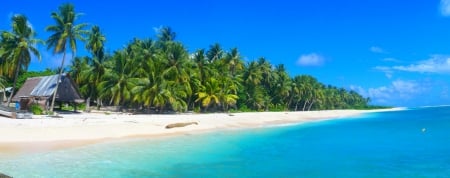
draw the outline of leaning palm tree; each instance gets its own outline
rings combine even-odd
[[[53,33],[47,40],[48,49],[54,48],[52,53],[57,54],[63,53],[63,55],[58,78],[56,85],[55,93],[54,93],[50,109],[50,111],[53,111],[54,104],[59,84],[60,79],[64,69],[64,65],[67,49],[68,46],[71,50],[73,59],[76,55],[77,46],[76,44],[77,40],[84,40],[84,35],[87,34],[87,30],[82,30],[88,25],[84,23],[78,24],[74,23],[81,14],[79,13],[75,13],[74,6],[68,3],[67,4],[63,4],[58,8],[59,12],[51,12],[51,18],[55,20],[56,25],[51,25],[46,27],[46,31],[49,31]]]
[[[42,42],[38,39],[34,38],[35,33],[27,19],[26,16],[18,14],[12,17],[12,32],[3,32],[1,36],[1,42],[2,44],[0,52],[0,58],[4,59],[1,64],[3,69],[2,71],[3,75],[10,77],[14,77],[13,82],[13,89],[9,97],[6,105],[9,106],[15,89],[18,76],[20,71],[26,71],[31,60],[31,56],[34,55],[40,60],[41,58],[39,51],[36,49],[35,44]]]

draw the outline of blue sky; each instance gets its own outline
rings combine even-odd
[[[121,48],[134,37],[145,38],[155,38],[155,28],[162,26],[170,26],[177,34],[177,39],[185,44],[189,51],[207,47],[218,41],[226,50],[237,46],[247,62],[264,56],[274,64],[284,63],[291,75],[309,74],[314,76],[324,83],[355,90],[364,96],[372,98],[373,104],[399,106],[450,105],[450,0],[418,0],[414,1],[398,0],[326,0],[304,1],[280,0],[246,1],[237,0],[217,1],[202,0],[184,1],[143,1],[136,0],[99,2],[83,0],[62,1],[58,0],[27,1],[23,0],[4,1],[0,7],[0,30],[10,30],[10,17],[16,13],[25,14],[38,34],[38,38],[47,39],[50,34],[44,31],[45,27],[53,23],[49,13],[57,10],[58,6],[65,2],[74,3],[77,12],[85,13],[78,21],[100,26],[107,38],[107,50],[111,52]],[[41,45],[42,62],[33,61],[29,70],[40,70],[57,67],[60,63],[59,56],[54,56]],[[81,45],[78,55],[87,54]]]

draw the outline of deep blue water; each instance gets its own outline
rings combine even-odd
[[[446,177],[450,176],[450,107],[430,107],[391,112],[374,113],[346,119],[324,121],[291,126],[218,132],[153,139],[139,139],[91,145],[52,152],[4,157],[0,159],[0,172],[17,177]]]

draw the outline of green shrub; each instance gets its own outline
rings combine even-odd
[[[201,110],[200,106],[195,106],[193,111],[196,113],[200,113],[201,111]]]
[[[44,111],[41,107],[40,105],[36,104],[32,104],[30,108],[32,113],[35,115],[41,115],[45,112]]]
[[[251,112],[254,110],[252,110],[245,105],[242,105],[239,109],[239,111],[244,112]]]
[[[46,114],[50,116],[53,116],[55,114],[54,111],[47,111]]]
[[[79,103],[81,104],[77,104],[77,110],[78,110],[82,111],[86,109],[86,104],[84,103]]]
[[[75,108],[74,108],[73,104],[66,104],[68,103],[64,104],[61,109],[61,110],[70,111],[74,111]],[[75,104],[76,106],[77,111],[81,111],[85,110],[86,106],[85,103],[81,103],[79,104]]]

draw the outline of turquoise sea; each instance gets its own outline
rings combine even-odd
[[[428,107],[426,108],[413,108],[401,111],[373,113],[346,119],[332,120],[289,126],[217,132],[152,139],[136,139],[103,143],[43,153],[27,154],[0,157],[0,172],[16,177],[346,177],[450,177],[450,107]]]

